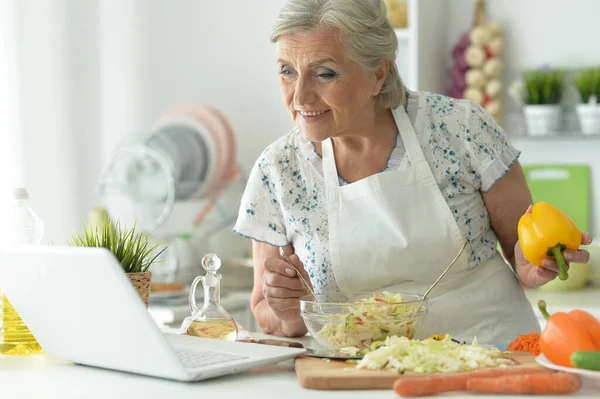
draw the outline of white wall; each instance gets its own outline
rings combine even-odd
[[[59,0],[51,2],[18,1],[18,43],[21,96],[22,122],[25,166],[23,182],[29,191],[32,206],[46,224],[46,240],[52,241],[58,237],[66,237],[70,231],[70,227],[76,225],[81,203],[76,181],[81,170],[75,160],[74,138],[76,134],[86,134],[75,130],[71,120],[71,99],[69,92],[76,89],[71,73],[80,73],[69,69],[69,39],[67,33],[67,5],[65,0]],[[83,168],[88,164],[82,163]]]
[[[20,166],[22,162],[22,149],[21,130],[19,114],[20,107],[19,100],[19,75],[17,59],[17,48],[16,39],[17,35],[16,10],[16,0],[8,0],[0,2],[0,59],[5,61],[0,63],[0,228],[1,230],[2,210],[6,204],[11,193],[11,188],[22,184],[23,172]]]
[[[82,218],[86,216],[90,207],[98,203],[96,191],[96,180],[101,168],[103,143],[106,139],[102,129],[105,123],[102,113],[102,93],[105,87],[102,77],[102,58],[99,50],[101,43],[99,12],[99,0],[87,0],[83,2],[66,1],[69,7],[65,7],[65,28],[67,52],[65,67],[69,73],[64,77],[66,84],[66,96],[68,100],[68,116],[71,139],[70,165],[73,176],[73,224],[62,227],[61,231],[69,234],[77,227],[81,225]],[[54,236],[57,241],[61,238],[57,230]]]

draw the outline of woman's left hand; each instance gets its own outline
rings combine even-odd
[[[515,268],[518,275],[522,282],[528,287],[538,287],[547,283],[553,280],[557,277],[559,270],[558,264],[553,257],[547,256],[544,259],[541,266],[536,266],[528,262],[523,255],[519,241],[517,241],[514,251],[515,255]],[[588,263],[590,256],[588,251],[580,249],[578,250],[567,250],[563,251],[563,256],[568,269],[570,263]],[[592,234],[585,232],[582,235],[582,245],[589,245],[592,241]]]

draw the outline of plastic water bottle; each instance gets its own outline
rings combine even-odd
[[[12,205],[8,210],[5,220],[1,221],[5,235],[3,244],[8,247],[22,245],[40,245],[44,232],[44,225],[42,221],[28,205],[29,196],[27,190],[23,188],[14,189]],[[33,335],[10,303],[0,290],[0,353],[6,355],[33,355],[43,353],[42,349]],[[0,280],[0,289],[2,284]]]

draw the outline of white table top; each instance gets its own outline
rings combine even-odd
[[[29,357],[0,356],[0,393],[3,398],[43,398],[47,399],[94,398],[111,399],[128,398],[158,399],[167,398],[185,398],[196,399],[200,397],[221,398],[230,398],[243,396],[247,399],[283,398],[287,399],[326,398],[399,398],[392,390],[362,391],[326,391],[308,390],[301,387],[296,378],[292,361],[287,361],[276,365],[258,368],[249,372],[193,383],[184,383],[71,364],[42,355]],[[598,389],[584,387],[574,397],[598,398],[600,394]],[[302,342],[308,347],[312,346],[311,338],[293,339]],[[252,334],[258,339],[269,337],[261,334]],[[463,394],[452,394],[453,397],[473,397]],[[517,398],[522,396],[503,396],[504,399]],[[547,396],[536,396],[543,399]]]
[[[308,390],[301,387],[296,378],[292,360],[271,366],[258,368],[253,371],[195,383],[184,383],[76,365],[43,355],[28,357],[13,357],[0,355],[0,396],[7,398],[42,398],[46,399],[95,398],[103,399],[136,398],[149,399],[210,397],[215,399],[237,397],[243,395],[244,399],[282,398],[286,399],[327,398],[399,398],[392,390],[366,391],[326,391]],[[591,310],[598,309],[600,291],[599,287],[592,287],[575,293],[541,293],[533,291],[527,293],[533,303],[540,297],[546,299],[550,308],[567,307],[582,307]],[[585,387],[573,397],[596,398],[600,397],[600,390],[589,387]],[[308,347],[314,346],[310,338],[292,339],[301,342]],[[473,397],[463,394],[448,394],[454,397]],[[253,334],[256,339],[269,337],[261,334]],[[502,396],[503,399],[518,398],[522,396]],[[548,399],[557,397],[547,395]]]

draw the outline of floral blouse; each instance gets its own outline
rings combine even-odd
[[[488,191],[503,176],[518,159],[520,152],[510,145],[501,129],[486,110],[471,101],[459,100],[429,92],[407,92],[406,109],[437,183],[468,244],[469,267],[476,267],[496,254],[497,238],[491,228],[489,216],[483,202],[482,193]],[[298,129],[294,129],[267,147],[257,160],[251,172],[242,200],[234,231],[243,236],[275,246],[285,246],[292,244],[296,253],[304,264],[316,293],[339,291],[330,263],[326,201],[321,156],[316,152],[314,144],[304,139]],[[389,157],[385,171],[411,167],[399,134],[396,144]],[[339,184],[347,184],[341,178]]]

